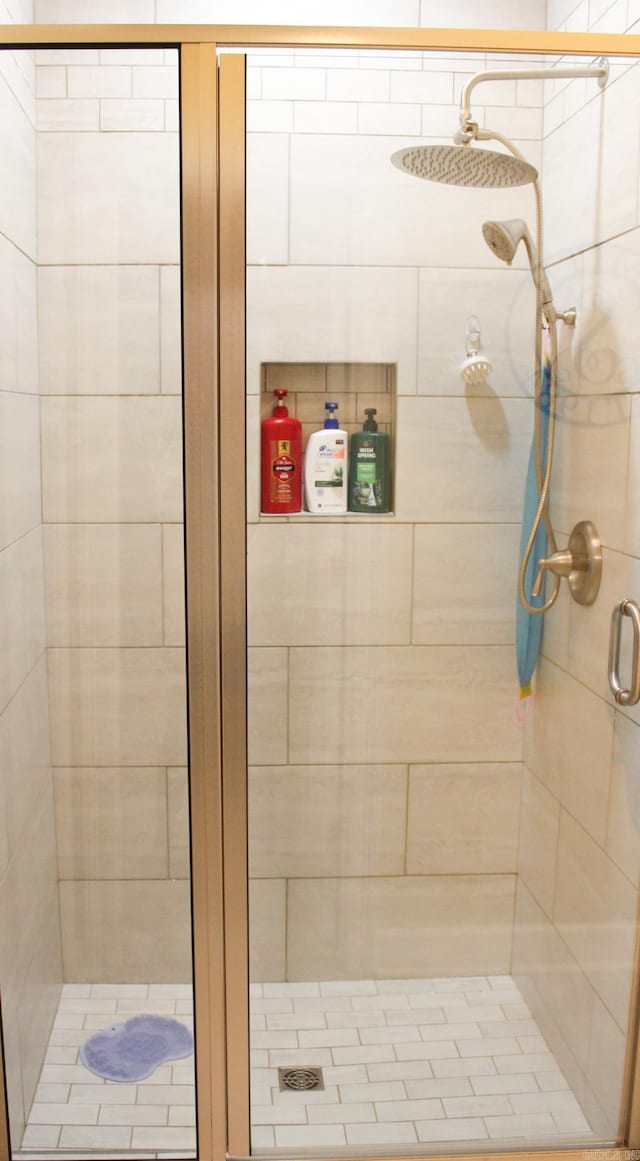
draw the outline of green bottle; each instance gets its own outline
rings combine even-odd
[[[390,442],[389,435],[378,431],[378,426],[375,420],[376,409],[368,408],[364,410],[367,417],[362,431],[354,433],[351,437],[349,459],[349,490],[348,511],[366,513],[385,513],[390,511]]]

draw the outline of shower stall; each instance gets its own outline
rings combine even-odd
[[[546,30],[535,32],[176,25],[2,27],[0,121],[5,169],[0,196],[0,580],[3,646],[0,668],[0,996],[5,1107],[0,1115],[0,1161],[65,1157],[405,1156],[596,1150],[604,1158],[640,1147],[637,1068],[637,911],[640,870],[640,726],[636,602],[640,602],[636,321],[640,265],[640,39]],[[260,503],[260,428],[281,388],[306,444],[332,403],[348,443],[373,413],[390,450],[390,512],[263,514]],[[515,626],[534,635],[524,680]]]

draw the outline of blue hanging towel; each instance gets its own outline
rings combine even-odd
[[[531,693],[531,680],[536,667],[541,642],[544,614],[533,614],[524,609],[518,597],[516,611],[516,641],[517,667],[520,686],[520,698],[527,698]],[[539,501],[536,470],[535,436],[530,453],[526,480],[520,550],[520,561],[522,559],[533,524]],[[544,474],[547,452],[550,408],[551,364],[548,341],[548,332],[545,331],[542,359],[540,413],[541,437],[541,455]],[[529,602],[535,607],[543,605],[545,600],[545,583],[539,597],[533,597],[531,592],[537,573],[537,563],[540,557],[546,556],[548,543],[546,527],[543,519],[539,526],[525,572],[524,589]]]

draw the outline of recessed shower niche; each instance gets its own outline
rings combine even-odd
[[[275,390],[284,389],[288,393],[284,400],[290,415],[298,419],[302,426],[302,459],[310,436],[321,428],[327,415],[326,404],[334,401],[337,405],[336,416],[340,427],[348,432],[349,437],[362,430],[370,411],[374,409],[378,431],[389,436],[390,461],[389,470],[389,511],[366,513],[350,511],[343,515],[324,515],[322,519],[354,517],[358,519],[367,514],[374,515],[376,519],[393,514],[394,472],[394,440],[396,425],[396,365],[389,363],[325,363],[269,362],[260,365],[260,420],[272,415]],[[319,517],[305,510],[292,514],[294,519]],[[260,519],[273,520],[273,516],[261,512]]]

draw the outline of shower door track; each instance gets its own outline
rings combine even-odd
[[[201,25],[68,25],[2,25],[0,44],[4,49],[169,47],[180,51],[180,85],[185,500],[187,601],[187,668],[192,844],[192,890],[198,1142],[198,1161],[250,1156],[249,1087],[246,791],[246,682],[244,465],[245,279],[244,165],[244,49],[281,48],[435,50],[583,55],[588,58],[640,56],[640,35],[497,30]],[[640,1070],[638,1066],[638,941],[636,932],[634,987],[626,1058],[623,1109],[618,1142],[590,1153],[601,1161],[624,1161],[640,1148]],[[528,1150],[527,1158],[583,1160],[590,1154],[578,1149]],[[0,1101],[0,1161],[10,1157],[5,1103]],[[482,1152],[455,1157],[523,1157],[523,1153]]]

